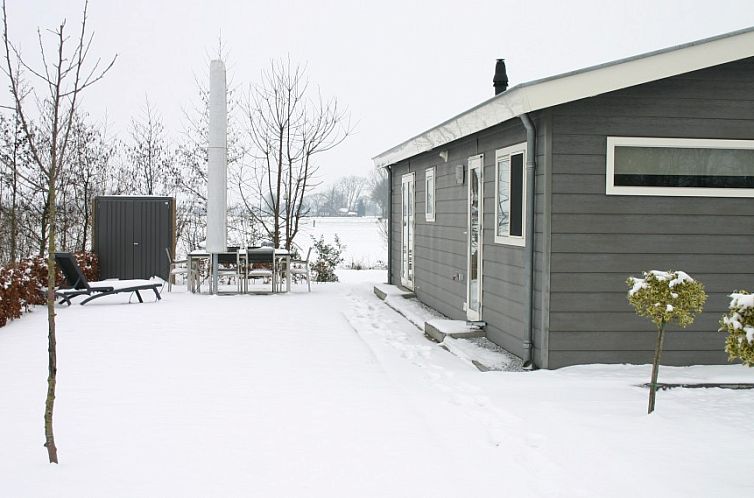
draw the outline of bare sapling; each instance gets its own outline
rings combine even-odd
[[[55,316],[55,297],[56,273],[55,268],[57,188],[62,173],[67,167],[66,160],[81,92],[102,78],[114,64],[115,57],[107,64],[102,65],[100,60],[87,64],[94,35],[87,32],[87,16],[88,2],[84,6],[80,29],[76,37],[70,38],[66,29],[66,20],[62,21],[58,27],[46,31],[50,39],[43,37],[42,31],[38,30],[39,47],[41,59],[40,67],[35,69],[25,59],[10,39],[6,4],[3,0],[2,7],[4,63],[1,69],[8,79],[13,105],[31,154],[33,164],[42,175],[46,189],[45,210],[45,222],[47,237],[47,248],[48,379],[44,415],[45,445],[50,463],[58,463],[58,453],[53,430],[53,418],[57,373],[57,344]],[[30,95],[37,106],[35,112],[25,107],[25,98]],[[31,74],[31,81],[24,80],[24,74]],[[36,120],[36,127],[32,120],[32,114]],[[25,72],[13,70],[20,67]]]

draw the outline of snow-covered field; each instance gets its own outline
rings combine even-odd
[[[385,271],[340,271],[341,284],[316,284],[309,295],[301,284],[288,295],[195,296],[178,289],[158,303],[126,304],[128,296],[112,296],[81,306],[59,309],[59,374],[55,426],[61,465],[48,465],[43,444],[42,416],[46,381],[46,316],[40,309],[0,329],[0,497],[144,496],[405,497],[627,497],[648,496],[681,497],[753,496],[754,391],[679,389],[658,392],[657,412],[646,416],[646,390],[637,386],[649,379],[649,366],[596,365],[526,373],[482,372],[423,337],[417,328],[372,295],[372,283],[385,281]],[[754,381],[754,370],[738,366],[662,368],[662,381]]]
[[[318,238],[322,235],[326,242],[332,244],[336,233],[345,247],[343,254],[343,266],[351,268],[354,264],[359,265],[363,268],[370,268],[376,265],[385,268],[387,255],[387,242],[381,235],[378,218],[374,217],[315,217],[302,219],[302,226],[296,238],[296,243],[306,251],[312,244],[311,236]]]

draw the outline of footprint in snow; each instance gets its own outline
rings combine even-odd
[[[532,448],[541,448],[545,443],[545,438],[542,434],[530,433],[525,436],[525,441],[528,446]]]

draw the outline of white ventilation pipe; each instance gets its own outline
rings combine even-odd
[[[227,248],[227,114],[226,83],[226,71],[224,63],[220,60],[212,60],[210,64],[209,119],[208,164],[207,219],[207,235],[206,250],[210,253],[224,252]]]

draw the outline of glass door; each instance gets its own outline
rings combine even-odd
[[[401,284],[410,289],[414,289],[414,231],[415,227],[414,223],[415,199],[415,173],[410,173],[402,176],[401,199],[402,206],[401,211],[402,228],[401,237]]]
[[[468,250],[467,293],[467,319],[476,321],[481,320],[482,274],[482,244],[483,226],[482,222],[483,214],[483,155],[470,157],[468,163],[468,217],[467,246]]]

